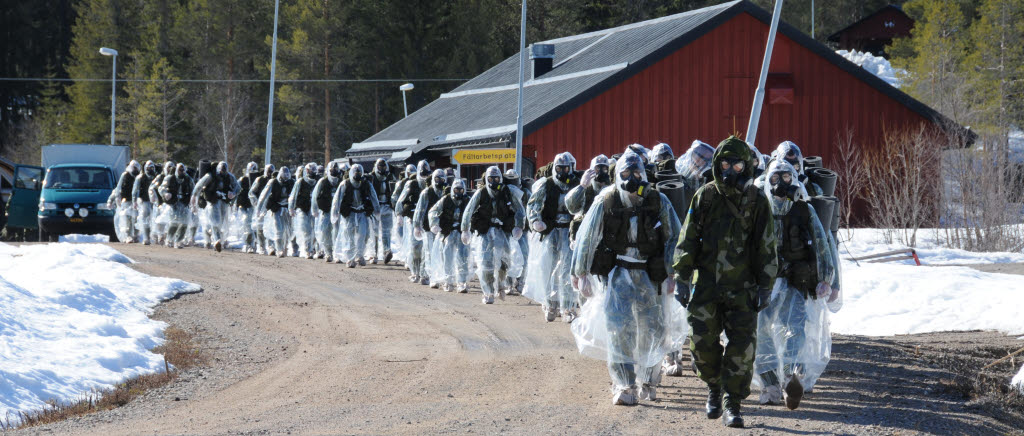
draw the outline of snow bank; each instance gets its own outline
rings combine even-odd
[[[1016,387],[1023,396],[1024,394],[1024,366],[1022,366],[1020,371],[1013,378],[1011,382],[1011,387]]]
[[[59,235],[59,242],[80,243],[106,243],[110,242],[110,238],[108,235],[98,234],[86,235],[78,234]]]
[[[897,69],[893,68],[888,60],[882,57],[878,57],[866,52],[860,52],[856,50],[848,51],[839,49],[836,53],[885,81],[894,87],[899,88],[900,86],[899,79],[897,75]]]
[[[0,243],[0,417],[16,416],[16,412],[41,409],[49,398],[64,401],[75,400],[91,390],[106,388],[129,377],[163,370],[163,357],[148,351],[163,342],[162,333],[167,324],[147,318],[154,305],[179,293],[198,292],[200,286],[178,280],[148,276],[123,265],[133,261],[107,245],[59,244],[16,246]]]
[[[975,253],[938,247],[930,229],[919,233],[920,247],[917,251],[924,266],[919,267],[908,261],[894,264],[856,263],[848,259],[903,248],[880,243],[880,230],[865,229],[855,231],[851,239],[840,244],[840,256],[843,260],[843,308],[832,317],[832,330],[837,333],[879,336],[943,331],[996,330],[1011,334],[1024,333],[1024,281],[1017,275],[986,273],[964,266],[950,266],[968,264],[1024,262],[1024,253]],[[840,230],[840,239],[845,238],[846,232]]]

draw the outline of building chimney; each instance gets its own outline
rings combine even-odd
[[[536,79],[545,74],[553,69],[553,61],[555,50],[555,46],[552,44],[532,44],[530,47],[530,58],[532,62],[532,79]]]

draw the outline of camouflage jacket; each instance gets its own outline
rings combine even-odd
[[[673,264],[678,279],[691,281],[697,290],[712,289],[729,290],[763,288],[771,288],[777,275],[778,262],[774,221],[769,201],[752,183],[753,160],[746,144],[739,139],[729,138],[720,145],[714,156],[714,181],[702,186],[695,195],[680,233]],[[749,162],[745,171],[747,181],[741,190],[725,183],[722,178],[719,163],[726,158],[741,158]]]

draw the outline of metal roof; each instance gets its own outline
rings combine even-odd
[[[554,69],[535,80],[526,80],[524,87],[524,136],[528,135],[617,84],[638,73],[741,13],[747,13],[768,24],[772,14],[745,0],[739,0],[669,16],[604,30],[539,42],[555,46]],[[360,143],[355,143],[347,153],[349,157],[366,158],[377,157],[406,158],[425,149],[447,149],[456,144],[486,143],[491,145],[513,141],[515,134],[519,56],[516,54]],[[778,31],[930,120],[941,122],[947,121],[942,115],[837,54],[795,28],[783,22]]]

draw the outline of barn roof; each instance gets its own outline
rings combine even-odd
[[[745,0],[741,0],[604,30],[539,42],[555,46],[554,69],[535,80],[526,80],[524,91],[524,137],[657,62],[741,13],[747,13],[764,23],[770,23],[772,14]],[[519,55],[517,54],[500,63],[362,142],[353,144],[347,155],[356,158],[385,157],[405,159],[422,150],[508,144],[515,136]],[[783,22],[778,31],[926,118],[938,122],[947,121],[942,115],[842,57],[797,29]]]
[[[880,14],[887,11],[895,11],[910,18],[903,10],[900,6],[890,4],[890,5],[885,6],[855,22],[834,33],[827,38],[828,41],[837,42],[840,40],[842,34],[856,28],[866,21],[867,21]]]

